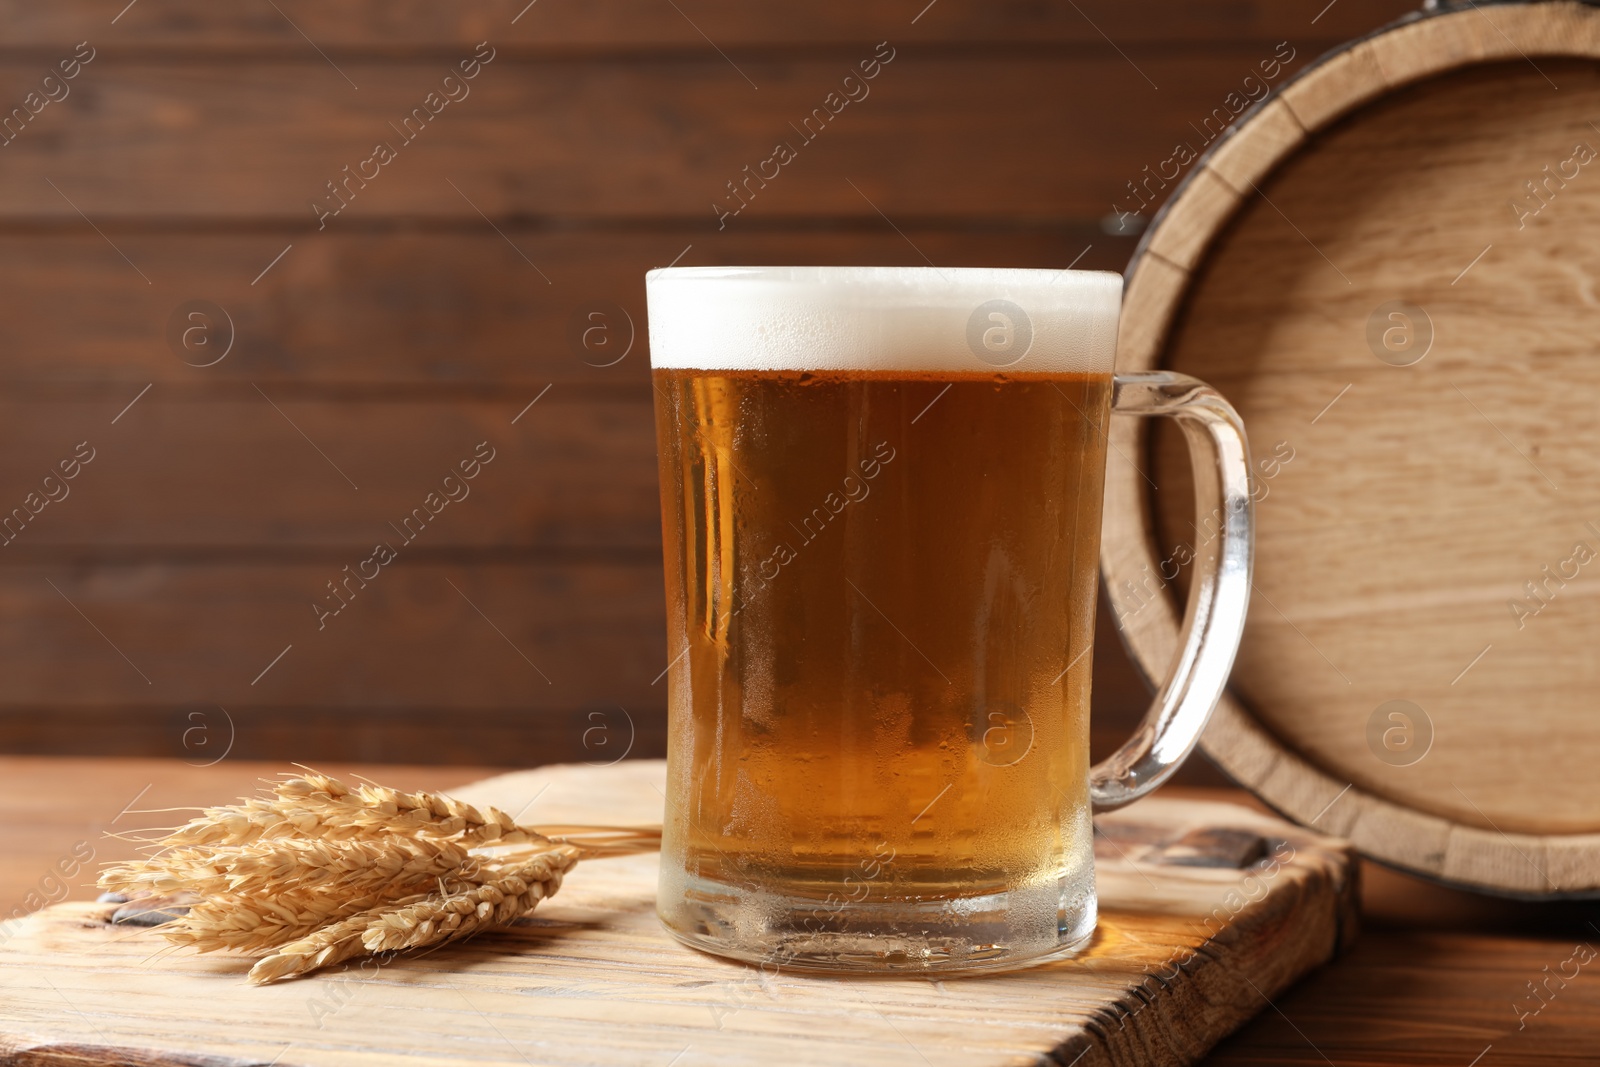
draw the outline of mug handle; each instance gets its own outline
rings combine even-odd
[[[1197,547],[1186,613],[1179,639],[1180,653],[1134,735],[1116,753],[1090,769],[1089,795],[1095,811],[1113,810],[1140,798],[1166,781],[1193,750],[1225,688],[1240,643],[1252,584],[1254,517],[1249,448],[1243,425],[1235,409],[1214,389],[1190,376],[1162,371],[1115,375],[1111,407],[1114,414],[1176,418],[1185,435],[1191,458],[1195,491],[1195,515],[1221,519],[1215,536]]]

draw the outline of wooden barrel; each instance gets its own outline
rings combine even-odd
[[[1199,159],[1147,234],[1129,271],[1118,370],[1180,370],[1211,382],[1237,405],[1250,432],[1257,480],[1257,568],[1247,630],[1229,692],[1201,744],[1227,773],[1297,822],[1346,837],[1373,859],[1462,886],[1530,898],[1600,894],[1600,345],[1600,10],[1578,3],[1479,3],[1426,10],[1327,57],[1262,102]],[[1149,676],[1165,671],[1177,643],[1185,560],[1216,522],[1193,514],[1180,447],[1138,420],[1114,420],[1103,555],[1107,590],[1127,644]]]

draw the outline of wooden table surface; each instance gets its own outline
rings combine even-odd
[[[1419,882],[1368,864],[1363,869],[1364,930],[1353,951],[1290,991],[1214,1052],[1208,1064],[1409,1065],[1589,1064],[1600,1058],[1600,978],[1569,961],[1594,955],[1586,946],[1600,946],[1600,903],[1531,904],[1485,899]],[[204,768],[163,760],[3,757],[0,768],[0,921],[47,898],[63,899],[52,874],[58,862],[93,847],[94,861],[71,879],[66,899],[92,899],[91,879],[100,862],[132,855],[133,846],[104,834],[169,823],[180,817],[137,814],[155,809],[224,802],[255,789],[258,778],[286,770],[282,765],[231,761]],[[321,769],[340,775],[362,774],[404,788],[450,788],[496,772],[502,768],[331,765]],[[1242,792],[1190,790],[1211,799],[1246,800]]]

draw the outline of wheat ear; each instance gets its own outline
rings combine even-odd
[[[323,928],[259,961],[247,976],[253,984],[263,984],[292,977],[359,955],[428,947],[466,938],[484,929],[501,926],[527,913],[560,888],[564,875],[581,858],[578,848],[560,845],[507,869],[490,874],[483,882],[373,908]]]
[[[269,954],[252,968],[249,980],[258,984],[296,976],[360,955],[444,944],[517,919],[560,888],[564,876],[580,859],[627,855],[659,848],[661,827],[558,826],[539,829],[520,826],[499,809],[477,807],[441,794],[399,791],[367,782],[354,787],[306,769],[272,784],[272,795],[209,809],[158,841],[147,858],[111,867],[101,874],[101,887],[128,894],[180,894],[200,898],[184,915],[160,928],[170,940],[203,952],[220,949]]]

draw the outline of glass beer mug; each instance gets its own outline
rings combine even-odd
[[[1096,919],[1091,813],[1129,803],[1160,785],[1192,750],[1223,689],[1241,635],[1250,586],[1252,521],[1247,440],[1235,411],[1198,380],[1171,373],[1113,374],[1122,278],[1105,272],[930,268],[680,268],[651,271],[646,281],[662,492],[669,644],[669,758],[658,912],[667,930],[691,947],[796,971],[956,973],[1008,968],[1071,952],[1090,938]],[[1173,416],[1186,432],[1195,470],[1197,515],[1214,514],[1220,530],[1196,561],[1177,662],[1132,741],[1095,767],[1088,762],[1091,661],[1109,414]]]

